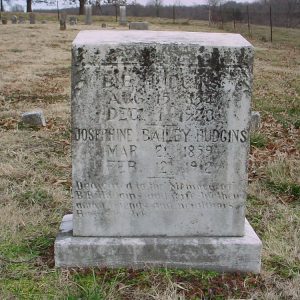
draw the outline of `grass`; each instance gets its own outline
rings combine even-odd
[[[257,132],[254,132],[251,136],[250,140],[251,146],[257,147],[259,148],[263,148],[267,146],[268,140],[266,136],[261,133]]]
[[[0,133],[1,137],[0,150],[0,299],[208,299],[300,299],[300,276],[299,272],[300,226],[299,200],[300,186],[300,136],[299,132],[300,112],[300,29],[274,28],[274,43],[269,42],[268,27],[252,26],[252,35],[248,38],[246,26],[239,23],[236,30],[242,33],[254,44],[256,51],[254,71],[253,110],[261,111],[262,125],[259,131],[252,134],[249,167],[249,185],[247,207],[247,218],[263,241],[262,273],[258,276],[251,274],[224,274],[206,271],[167,269],[162,268],[137,270],[125,269],[55,269],[53,259],[53,244],[62,216],[72,210],[70,189],[71,183],[70,126],[70,88],[71,42],[79,31],[88,28],[84,25],[68,26],[67,31],[59,31],[56,14],[37,14],[37,21],[47,19],[47,24],[36,24],[8,25],[1,27],[0,61],[1,69],[0,92]],[[210,27],[204,22],[189,20],[177,20],[175,25],[172,20],[151,18],[146,18],[152,30],[223,31],[219,28]],[[21,113],[36,108],[43,108],[48,126],[42,128],[24,126],[20,120]],[[113,18],[97,16],[93,25],[87,29],[98,29],[106,22],[109,31],[118,27]],[[225,24],[226,31],[233,31],[232,24]],[[128,18],[133,21],[138,19]]]

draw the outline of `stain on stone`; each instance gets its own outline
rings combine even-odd
[[[139,69],[135,69],[134,71],[141,76],[142,80],[144,80],[145,81],[147,77],[151,74],[152,74],[153,70],[152,66],[154,65],[156,56],[156,49],[153,47],[144,47],[141,51],[139,56],[138,59],[140,64],[140,68]]]
[[[84,58],[84,49],[81,47],[80,46],[77,50],[78,54],[77,53],[78,61],[82,63],[82,62]]]
[[[141,66],[147,67],[151,67],[149,66],[153,65],[156,54],[156,49],[153,47],[146,47],[141,51],[141,55],[140,60]]]
[[[204,53],[205,49],[204,45],[203,47],[202,45],[199,49],[200,54],[201,53]]]
[[[245,57],[245,48],[241,48],[241,49],[238,56],[238,63],[241,67],[244,63]]]
[[[220,56],[219,48],[213,48],[213,50],[210,61],[211,68],[218,72],[225,67],[224,60],[225,59]]]
[[[106,55],[105,59],[107,63],[112,63],[117,61],[117,50],[115,49],[110,49]]]

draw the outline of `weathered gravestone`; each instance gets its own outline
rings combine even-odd
[[[18,24],[25,24],[25,17],[21,16],[19,16],[18,19]]]
[[[73,216],[65,216],[55,246],[56,266],[89,266],[96,265],[117,267],[124,266],[139,267],[145,264],[200,268],[227,271],[260,271],[261,242],[245,218],[245,209],[247,178],[247,158],[249,147],[250,106],[252,74],[253,48],[241,35],[217,33],[158,32],[147,31],[142,35],[135,31],[124,32],[84,31],[79,34],[73,43],[72,101],[73,177]]]
[[[76,25],[77,23],[77,18],[75,16],[71,16],[70,15],[69,20],[70,25]]]
[[[2,18],[1,22],[2,22],[3,25],[7,25],[7,19],[6,18]]]
[[[36,19],[35,14],[31,13],[30,12],[29,17],[30,24],[36,24]]]
[[[259,112],[255,111],[254,110],[251,114],[250,129],[251,132],[255,132],[256,131],[260,128],[261,124],[261,116]]]
[[[62,13],[60,16],[60,30],[66,30],[66,23],[67,17],[66,13]]]
[[[148,30],[149,28],[148,22],[131,22],[129,25],[129,29],[132,30]]]
[[[13,24],[17,24],[18,19],[17,16],[13,15],[11,18],[12,25]]]
[[[26,112],[21,115],[23,123],[34,126],[46,126],[46,123],[44,115],[42,110],[38,109],[40,110],[29,111],[31,112]]]
[[[92,5],[88,4],[87,4],[83,7],[85,7],[85,25],[91,25],[92,23]]]
[[[119,24],[122,25],[127,25],[126,9],[126,6],[120,6],[120,15]]]

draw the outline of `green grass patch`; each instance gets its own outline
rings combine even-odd
[[[283,160],[285,161],[281,161],[275,162],[267,167],[266,171],[267,177],[264,181],[267,189],[274,194],[291,196],[295,200],[300,200],[300,184],[296,181],[299,177],[299,171],[297,167],[300,164],[296,160],[292,161]]]
[[[12,48],[14,49],[10,49],[10,52],[17,53],[22,53],[23,51],[23,50],[16,48]]]
[[[287,261],[284,257],[277,255],[275,255],[265,261],[265,263],[268,269],[272,270],[274,272],[278,275],[284,278],[294,278],[299,276],[300,274],[300,261],[295,261],[291,262]]]
[[[53,196],[47,191],[43,189],[39,188],[35,189],[28,190],[16,196],[16,199],[21,207],[29,207],[33,205],[39,205],[43,207],[51,207],[53,202]]]
[[[251,146],[253,146],[259,148],[264,148],[266,147],[268,143],[268,139],[267,138],[264,134],[258,132],[254,132],[256,133],[251,134],[250,141]]]
[[[267,188],[272,192],[276,194],[286,194],[294,197],[298,200],[300,200],[300,185],[295,183],[281,182],[276,182],[268,180],[266,183]]]

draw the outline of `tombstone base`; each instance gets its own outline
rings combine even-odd
[[[146,266],[162,266],[180,268],[194,268],[219,271],[224,272],[250,272],[259,273],[261,264],[261,251],[262,243],[247,220],[245,220],[245,237],[137,237],[73,237],[72,232],[72,219],[73,215],[69,215],[65,215],[61,224],[59,233],[55,242],[55,263],[56,267],[110,267],[114,268],[125,267],[142,268]]]

